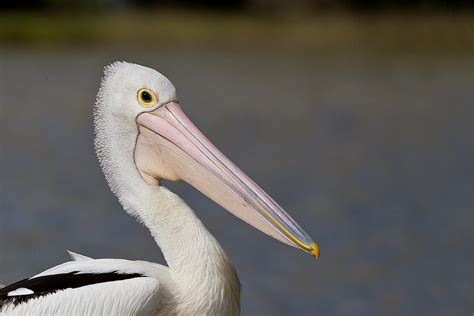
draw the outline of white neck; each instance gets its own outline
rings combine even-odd
[[[234,268],[218,243],[192,211],[179,197],[164,187],[148,185],[141,177],[135,166],[133,159],[136,134],[136,126],[123,127],[118,131],[110,132],[115,125],[113,117],[108,117],[98,111],[96,118],[96,148],[103,171],[112,190],[128,213],[138,218],[150,231],[156,242],[161,249],[170,269],[171,274],[176,283],[180,297],[178,309],[179,314],[190,315],[238,315],[240,310],[240,284]]]
[[[135,193],[131,199],[137,201],[137,194],[142,197],[136,205],[136,212],[141,221],[148,227],[155,240],[161,249],[170,268],[170,272],[178,287],[178,291],[181,296],[178,312],[184,315],[238,315],[240,308],[240,284],[234,268],[215,238],[211,235],[189,207],[176,195],[164,187],[153,187],[149,186],[147,190]]]

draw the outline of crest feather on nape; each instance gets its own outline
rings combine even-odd
[[[113,85],[114,79],[119,71],[133,64],[121,61],[116,61],[104,67],[103,76],[101,80],[100,87],[95,101],[93,113],[95,138],[94,143],[95,150],[102,170],[112,192],[116,195],[118,195],[120,188],[120,183],[114,179],[114,174],[118,172],[119,166],[113,161],[118,158],[113,155],[114,150],[112,147],[118,145],[112,136],[113,136],[113,128],[116,124],[111,120],[112,116],[110,112],[112,104],[107,104],[111,99],[113,92],[114,94]]]

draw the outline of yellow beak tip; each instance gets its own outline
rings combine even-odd
[[[317,259],[319,259],[320,255],[320,249],[318,245],[316,244],[312,244],[311,247],[311,249],[310,253]]]

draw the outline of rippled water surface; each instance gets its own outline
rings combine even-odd
[[[473,314],[474,282],[473,149],[474,59],[441,57],[382,57],[359,54],[324,56],[301,52],[189,51],[135,52],[90,50],[79,52],[65,51],[53,52],[0,51],[0,282],[7,283],[26,277],[66,260],[66,248],[93,257],[117,257],[165,262],[148,231],[125,213],[110,192],[98,166],[93,148],[91,109],[104,65],[117,59],[137,62],[159,69],[176,84],[183,109],[215,144],[288,210],[321,246],[321,260],[317,262],[303,253],[275,242],[236,219],[185,184],[168,184],[187,201],[221,243],[238,270],[243,286],[243,315],[469,315]]]

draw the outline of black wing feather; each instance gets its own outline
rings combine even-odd
[[[13,303],[16,305],[37,297],[57,292],[58,291],[70,288],[78,288],[84,286],[101,283],[124,280],[133,278],[144,277],[142,274],[124,274],[115,272],[103,273],[80,273],[76,271],[68,273],[49,275],[26,279],[19,281],[0,289],[0,309],[4,304]],[[33,294],[12,296],[8,296],[9,291],[10,292],[20,288],[25,288],[34,292]]]

